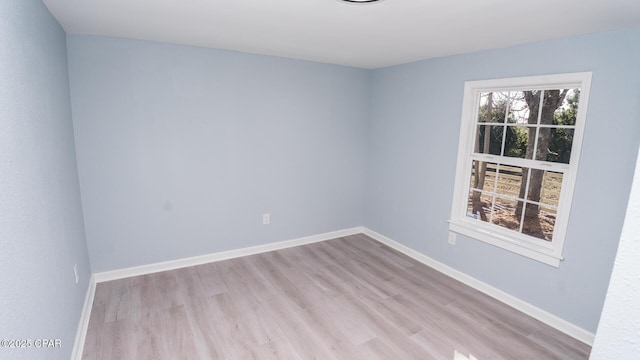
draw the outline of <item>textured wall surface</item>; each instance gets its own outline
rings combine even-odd
[[[369,73],[359,69],[217,50],[140,41],[88,36],[68,36],[69,63],[76,144],[88,244],[94,272],[128,267],[280,241],[362,225],[362,204]],[[262,215],[265,211],[271,213],[271,225],[262,225]]]
[[[40,0],[12,0],[1,2],[0,7],[0,282],[0,339],[32,340],[31,348],[0,348],[0,359],[69,359],[91,273],[84,233],[71,117],[65,37],[65,33]],[[37,348],[36,339],[60,339],[61,348]],[[77,262],[81,282],[76,286],[73,268]]]
[[[614,265],[612,275],[594,345],[591,355],[592,360],[607,360],[638,359],[640,352],[640,223],[640,157],[635,168],[635,174],[617,255]]]
[[[637,115],[640,111],[640,28],[628,31],[598,34],[537,43],[510,48],[423,61],[374,71],[372,79],[372,104],[369,141],[365,225],[370,228],[465,273],[590,331],[595,332],[604,300],[622,226],[640,137],[640,122]],[[564,249],[565,261],[555,268],[476,240],[459,235],[455,247],[447,243],[460,124],[464,82],[474,80],[583,71],[592,71],[593,77],[581,158]]]

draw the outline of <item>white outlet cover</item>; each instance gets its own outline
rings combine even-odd
[[[455,245],[456,243],[456,234],[452,232],[449,232],[448,243],[452,245]]]

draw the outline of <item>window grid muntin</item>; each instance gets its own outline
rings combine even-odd
[[[490,129],[493,126],[503,126],[502,133],[500,155],[492,154],[494,156],[505,156],[506,136],[507,126],[516,127],[535,128],[534,147],[531,159],[536,160],[540,133],[540,128],[576,130],[577,125],[567,125],[541,124],[541,119],[543,111],[544,98],[546,90],[568,90],[577,89],[581,91],[581,84],[574,84],[571,86],[564,86],[539,89],[531,88],[522,91],[540,90],[541,91],[537,116],[536,123],[508,123],[508,117],[513,101],[512,91],[508,91],[509,94],[505,108],[505,114],[502,122],[493,123],[489,121],[481,122],[480,119],[479,109],[481,104],[481,100],[484,94],[500,92],[498,91],[476,90],[475,113],[475,127],[474,132],[479,130],[479,126],[485,126],[485,132],[484,136],[491,136]],[[483,154],[479,148],[479,143],[477,149],[472,149],[472,153]],[[537,160],[543,162],[552,163],[551,161],[541,160]],[[489,134],[487,134],[487,128],[488,126]],[[573,149],[573,138],[572,140],[572,151]]]
[[[493,190],[489,191],[471,186],[471,182],[469,182],[465,193],[479,192],[482,198],[483,193],[491,198],[490,208],[488,222],[480,221],[480,222],[499,229],[512,232],[521,236],[526,236],[523,240],[536,243],[542,242],[546,244],[554,242],[555,233],[555,224],[552,240],[547,240],[523,233],[525,223],[524,219],[527,211],[527,204],[537,205],[540,208],[549,208],[559,212],[561,205],[561,199],[558,200],[558,206],[545,203],[541,201],[533,201],[528,199],[511,196],[506,194],[498,193],[498,180],[501,166],[511,167],[515,165],[501,163],[495,160],[490,162],[497,164],[492,188]],[[519,228],[517,231],[495,224],[493,220],[495,211],[496,198],[503,198],[518,202],[522,202],[522,211],[520,215]],[[526,182],[525,189],[525,195],[529,193],[529,189],[531,173],[531,166],[527,170],[526,179],[522,179]],[[563,174],[563,181],[565,173],[562,169],[553,169],[554,172]],[[542,167],[536,167],[535,170],[540,170],[544,172],[551,171]],[[466,219],[468,210],[467,207],[464,207],[464,216]],[[561,183],[559,193],[562,194],[563,187]],[[474,165],[472,160],[472,170]],[[475,171],[479,171],[476,167]],[[523,173],[523,178],[526,176]],[[470,173],[473,175],[473,171]]]
[[[591,72],[556,74],[469,81],[465,82],[462,112],[462,123],[459,140],[453,201],[449,229],[456,232],[557,268],[563,259],[563,251],[576,180],[585,128],[592,76]],[[557,221],[554,242],[527,242],[527,236],[519,236],[513,232],[505,233],[502,229],[484,226],[466,217],[460,207],[467,207],[464,198],[469,195],[463,192],[469,184],[467,178],[472,160],[468,155],[473,149],[472,124],[477,116],[478,105],[475,101],[477,92],[495,92],[505,90],[536,90],[576,88],[581,89],[575,123],[576,125],[570,157],[570,164],[556,163],[551,171],[559,172],[558,169],[563,169],[563,182],[565,189],[560,197]],[[533,164],[548,166],[538,161],[512,158],[518,166],[529,166]],[[474,154],[474,160],[496,161],[496,157]]]
[[[481,153],[480,144],[470,150],[471,165],[473,169],[473,163],[488,162],[496,163],[495,177],[492,192],[474,188],[468,182],[466,194],[472,191],[478,191],[482,194],[490,195],[492,200],[488,225],[493,227],[512,232],[525,237],[523,240],[533,242],[553,243],[556,234],[555,227],[558,223],[554,223],[553,238],[549,241],[523,233],[528,203],[541,207],[553,208],[558,213],[561,206],[562,193],[564,186],[560,186],[560,199],[557,206],[527,199],[531,179],[532,169],[543,171],[553,171],[563,174],[563,180],[566,171],[570,168],[571,160],[567,164],[537,159],[540,133],[540,128],[561,129],[559,128],[576,129],[577,125],[569,125],[541,124],[546,90],[581,89],[582,84],[576,84],[572,86],[544,87],[538,89],[531,87],[523,87],[517,90],[513,88],[501,90],[493,89],[476,89],[475,94],[475,112],[472,139],[479,139],[478,133],[481,126],[485,127],[484,136],[491,136],[491,126],[502,126],[502,134],[500,155]],[[534,144],[532,159],[520,158],[505,156],[506,136],[507,126],[520,126],[530,128],[535,128]],[[508,123],[508,117],[515,97],[514,92],[521,91],[532,91],[535,90],[540,92],[536,123]],[[525,180],[524,170],[522,176],[525,183],[525,198],[516,198],[506,195],[497,192],[499,174],[501,165],[527,168]],[[500,197],[522,202],[522,210],[520,216],[520,225],[518,232],[493,223],[496,198]],[[501,122],[492,123],[488,117],[486,122],[481,122],[479,112],[483,94],[492,93],[503,93],[508,92],[504,116]],[[518,161],[512,161],[512,159],[523,160],[528,163],[526,166],[518,165]],[[572,138],[571,148],[573,149],[574,143]],[[466,218],[466,209],[463,218]]]

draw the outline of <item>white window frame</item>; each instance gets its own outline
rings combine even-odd
[[[469,81],[465,83],[454,192],[451,216],[449,223],[450,230],[550,265],[558,268],[563,257],[563,250],[577,173],[588,105],[591,79],[591,72],[573,73],[475,81]],[[564,89],[569,88],[581,88],[570,160],[569,164],[552,164],[556,168],[562,168],[563,180],[552,241],[546,241],[492,224],[466,217],[470,189],[470,176],[473,163],[475,137],[481,93],[513,90],[520,91],[533,90]],[[549,162],[508,158],[511,163],[515,162],[524,167],[533,162],[542,168],[549,166]],[[480,154],[483,161],[492,162],[506,159],[500,155]]]

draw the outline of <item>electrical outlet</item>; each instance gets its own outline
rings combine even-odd
[[[456,244],[456,234],[453,232],[449,232],[448,241],[449,244],[454,245]]]
[[[263,225],[267,225],[270,224],[270,213],[264,213],[262,216],[262,221]]]
[[[74,265],[75,282],[77,285],[79,282],[79,277],[77,264]]]

